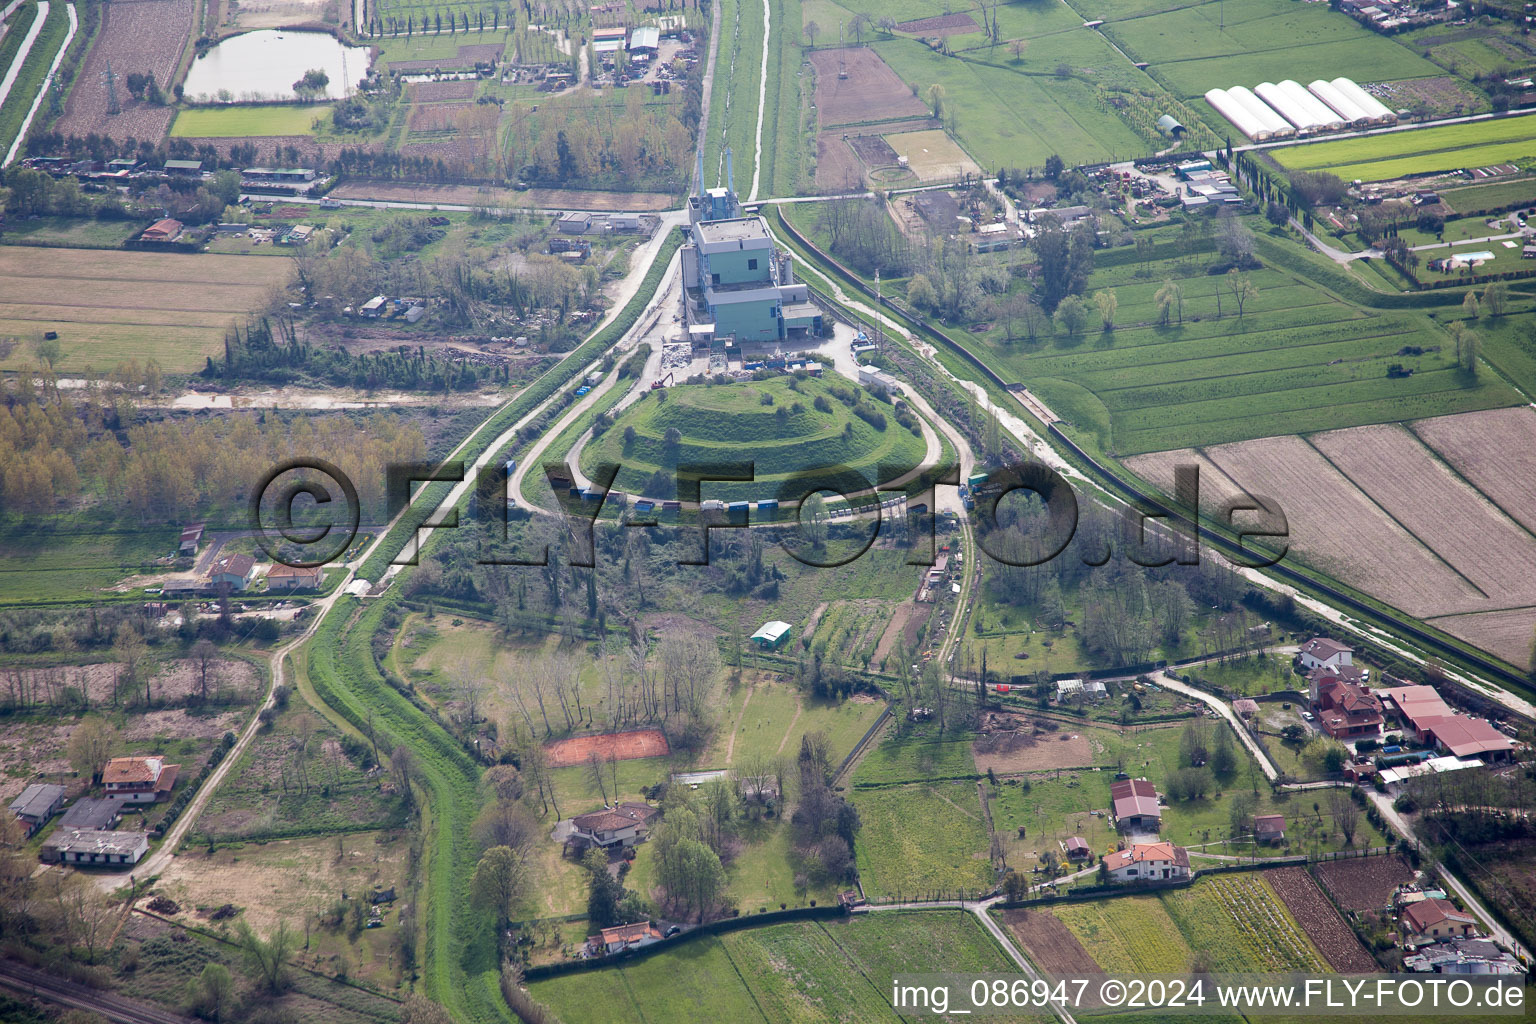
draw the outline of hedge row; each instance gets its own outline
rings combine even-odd
[[[157,839],[161,838],[175,822],[212,772],[234,746],[236,739],[233,733],[226,732],[222,738],[220,744],[213,750],[203,768],[196,777],[169,806],[164,816],[151,830],[151,836]]]

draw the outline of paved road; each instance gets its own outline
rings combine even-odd
[[[71,1009],[95,1013],[116,1024],[194,1024],[189,1018],[152,1006],[65,980],[10,960],[0,960],[0,986],[25,995],[29,995]]]

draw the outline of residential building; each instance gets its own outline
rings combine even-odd
[[[152,224],[142,232],[140,237],[142,241],[161,243],[173,242],[181,235],[183,228],[182,222],[173,218],[164,218]]]
[[[1110,790],[1113,814],[1117,827],[1124,829],[1157,831],[1161,826],[1160,796],[1151,782],[1145,779],[1118,780],[1111,784]]]
[[[1317,714],[1320,728],[1328,735],[1337,739],[1350,739],[1375,736],[1379,733],[1384,720],[1380,698],[1360,684],[1346,680],[1334,668],[1316,668],[1309,675],[1310,700]]]
[[[78,799],[65,810],[60,820],[60,830],[109,830],[115,828],[121,817],[121,802],[105,797],[83,797]]]
[[[1191,875],[1187,850],[1167,842],[1146,844],[1132,844],[1126,849],[1107,855],[1103,862],[1113,880],[1120,882],[1176,881],[1188,879]]]
[[[1417,935],[1435,938],[1455,936],[1470,936],[1477,931],[1477,920],[1470,915],[1460,910],[1447,899],[1431,898],[1414,903],[1405,910],[1402,917],[1403,929]]]
[[[606,955],[612,955],[632,949],[642,948],[662,939],[662,933],[647,921],[602,929],[596,943]]]
[[[66,792],[62,785],[39,783],[29,785],[9,804],[9,808],[25,830],[28,839],[47,823],[63,804]]]
[[[388,301],[387,296],[377,295],[360,306],[358,311],[361,316],[368,318],[378,318],[384,314]]]
[[[569,841],[595,847],[633,846],[644,840],[648,832],[648,823],[660,813],[660,809],[643,803],[625,802],[616,806],[576,817],[571,820],[572,828]]]
[[[775,650],[782,646],[791,636],[792,630],[791,624],[778,620],[774,620],[764,624],[761,628],[752,635],[751,641],[763,650]]]
[[[276,563],[266,574],[269,591],[283,591],[316,590],[320,588],[323,577],[323,569],[318,566],[313,567],[291,566]]]
[[[114,757],[107,764],[101,777],[108,799],[129,803],[153,802],[168,796],[174,786],[180,765],[166,763],[163,755]]]
[[[1353,649],[1345,645],[1326,637],[1314,637],[1301,646],[1297,656],[1302,669],[1309,672],[1318,668],[1335,668],[1352,665]]]
[[[689,198],[689,240],[682,249],[683,278],[686,295],[685,309],[690,336],[709,345],[767,343],[821,336],[823,329],[822,311],[811,301],[808,286],[796,280],[790,255],[777,253],[763,216],[743,214],[732,187],[703,189],[702,152],[698,172],[702,190]],[[730,181],[730,156],[727,150],[727,177]]]
[[[216,561],[210,569],[209,582],[213,588],[226,586],[235,591],[245,591],[255,576],[255,562],[253,557],[244,553],[226,556]]]
[[[66,830],[61,828],[54,833],[44,845],[42,859],[49,862],[80,865],[127,866],[137,863],[148,850],[148,833],[143,831],[112,831],[88,829],[76,829]]]
[[[1285,834],[1285,819],[1283,815],[1277,814],[1257,815],[1254,820],[1254,837],[1257,842],[1276,842],[1283,841]]]

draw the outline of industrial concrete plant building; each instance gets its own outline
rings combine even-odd
[[[689,198],[689,240],[682,248],[683,281],[688,298],[686,305],[689,333],[694,343],[727,344],[771,343],[820,336],[823,324],[821,310],[810,301],[808,286],[795,280],[790,255],[776,251],[764,217],[743,214],[731,185],[730,152],[726,150],[727,188],[703,189],[702,153],[699,159],[700,193]]]

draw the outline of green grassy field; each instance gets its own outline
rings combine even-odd
[[[1459,212],[1475,210],[1499,208],[1514,204],[1536,203],[1536,182],[1529,179],[1521,179],[1483,185],[1473,185],[1441,191],[1441,200]]]
[[[744,199],[750,193],[755,155],[756,126],[763,61],[763,4],[769,0],[720,0],[721,33],[716,67],[712,70],[713,80],[708,131],[705,138],[704,167],[705,182],[710,187],[727,184],[723,149],[731,148],[735,189]],[[776,107],[783,101],[772,80],[782,71],[783,56],[770,46],[770,83],[767,99]],[[765,163],[772,159],[769,153],[778,119],[765,116],[764,133]],[[709,34],[701,32],[700,45],[707,48]],[[765,176],[760,189],[772,179]],[[786,46],[793,40],[783,39]]]
[[[9,243],[67,247],[116,248],[144,227],[142,221],[118,221],[60,217],[38,217],[7,223],[4,236]]]
[[[1321,4],[1276,5],[1259,0],[1221,0],[1188,5],[1161,4],[1152,10],[1120,13],[1118,4],[1095,0],[1078,0],[1072,5],[1086,17],[1108,19],[1104,31],[1134,60],[1149,62],[1151,75],[1180,96],[1195,97],[1214,87],[1253,86],[1261,82],[1292,78],[1304,84],[1319,77],[1332,78],[1343,68],[1359,81],[1400,80],[1441,74],[1441,69],[1391,38],[1370,31]]]
[[[831,703],[809,697],[787,683],[765,676],[739,687],[719,704],[719,722],[714,741],[700,763],[706,767],[727,767],[765,757],[792,756],[798,751],[801,737],[810,732],[823,733],[834,761],[841,760],[881,714],[882,705],[866,700]]]
[[[971,895],[990,889],[996,879],[988,858],[989,838],[974,782],[956,782],[855,790],[852,799],[863,823],[855,844],[860,879],[866,894],[872,898],[929,898],[962,892]]]
[[[176,528],[125,528],[108,510],[57,516],[46,522],[9,515],[0,526],[0,603],[22,604],[46,601],[91,599],[104,589],[137,572],[154,571],[158,559],[174,551]]]
[[[973,159],[989,172],[1000,166],[1038,166],[1053,152],[1071,164],[1130,157],[1147,151],[1149,145],[1115,115],[1099,106],[1092,80],[1115,80],[1122,76],[1113,70],[1118,57],[1102,38],[1086,32],[1079,36],[1038,39],[1027,51],[1021,71],[1009,67],[1007,50],[999,50],[992,64],[967,57],[946,57],[907,37],[877,41],[875,49],[904,81],[915,84],[925,93],[932,83],[943,86],[946,102],[955,113],[955,135]],[[1081,77],[1057,78],[1053,73],[1056,64],[1101,69]],[[1062,39],[1070,39],[1071,47],[1053,55],[1052,48]]]
[[[183,109],[178,112],[170,131],[172,137],[206,137],[233,138],[267,136],[293,136],[313,134],[315,119],[324,119],[330,108],[324,105],[275,104],[271,105],[196,107]]]
[[[883,912],[849,920],[777,924],[698,939],[631,964],[572,974],[533,983],[530,992],[563,1019],[600,1024],[630,1024],[637,1020],[764,1022],[768,1024],[819,1024],[844,1021],[888,1021],[929,1019],[930,1012],[898,1014],[889,1003],[891,975],[928,970],[941,963],[946,970],[977,973],[1010,971],[1013,965],[969,913],[940,911],[916,913]],[[1037,1018],[1005,1017],[999,1019],[1021,1021]]]
[[[1025,382],[1081,434],[1114,454],[1123,455],[1514,404],[1519,395],[1492,373],[1472,378],[1455,366],[1445,332],[1420,312],[1374,310],[1341,300],[1298,271],[1272,266],[1247,275],[1258,292],[1238,317],[1226,279],[1205,274],[1209,256],[1151,262],[1140,273],[1134,264],[1096,270],[1087,289],[1114,288],[1119,305],[1115,332],[1091,337],[1051,337],[1036,343],[1002,343],[997,334],[966,335],[1005,377]],[[1167,277],[1183,289],[1184,324],[1159,325],[1155,296]],[[1387,367],[1398,361],[1414,368],[1413,377],[1387,378]],[[1407,345],[1425,349],[1421,356],[1397,355]]]
[[[583,448],[580,466],[589,474],[602,462],[621,466],[613,487],[624,492],[670,498],[652,486],[652,477],[661,470],[670,478],[675,466],[710,466],[736,462],[753,462],[756,476],[752,483],[704,483],[703,497],[727,500],[796,499],[827,476],[802,478],[806,471],[835,464],[847,465],[873,483],[880,466],[916,466],[925,451],[924,441],[889,417],[883,431],[862,420],[830,391],[828,380],[807,379],[791,390],[792,377],[728,386],[681,386],[647,394],[627,409],[602,437]],[[889,411],[891,407],[875,403],[858,387],[838,378],[838,383],[862,395],[861,407]],[[680,432],[682,441],[670,449],[665,438],[670,428]],[[815,399],[824,396],[832,411],[814,409]],[[635,428],[634,442],[624,440],[628,427]],[[763,404],[763,395],[772,398],[773,405]]]
[[[1384,180],[1404,175],[1509,162],[1536,155],[1536,117],[1522,116],[1406,130],[1358,138],[1280,148],[1271,153],[1288,170],[1327,170],[1347,180]]]

